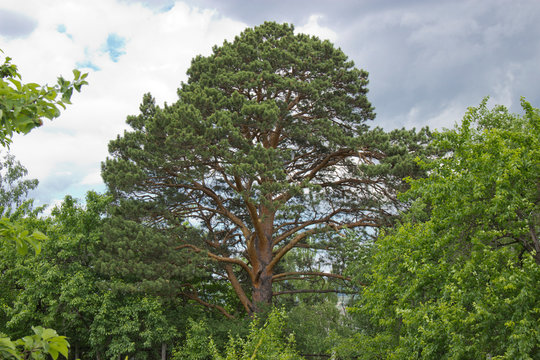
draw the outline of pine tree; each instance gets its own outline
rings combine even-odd
[[[417,172],[413,158],[426,147],[429,133],[401,130],[388,133],[379,128],[370,131],[366,122],[374,118],[374,110],[367,98],[368,73],[355,67],[345,54],[330,42],[303,34],[294,34],[293,26],[267,22],[258,27],[247,29],[232,41],[213,48],[212,55],[195,57],[188,71],[189,79],[178,91],[179,101],[158,108],[149,94],[144,97],[140,115],[127,118],[131,129],[109,144],[110,156],[103,165],[103,177],[119,206],[129,203],[140,223],[163,232],[193,227],[199,230],[200,236],[173,235],[178,245],[169,251],[192,250],[214,261],[215,279],[226,278],[246,311],[252,313],[272,302],[272,281],[320,276],[329,279],[345,279],[342,275],[324,271],[279,273],[279,263],[295,248],[313,248],[323,252],[341,239],[340,232],[355,228],[377,228],[390,222],[397,212],[396,191],[406,186],[402,179]]]

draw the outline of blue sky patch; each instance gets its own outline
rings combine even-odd
[[[59,24],[56,29],[57,29],[58,32],[66,35],[68,38],[73,39],[71,34],[67,33],[67,30],[65,25],[63,24]]]
[[[100,69],[97,65],[93,64],[90,60],[85,60],[76,63],[76,67],[79,69],[90,69],[95,71],[99,71]]]
[[[175,4],[173,1],[172,3],[168,3],[170,4],[164,5],[161,9],[160,7],[160,12],[164,13],[170,11],[175,5]]]
[[[113,62],[117,62],[119,57],[127,52],[124,50],[126,42],[125,38],[113,33],[108,35],[104,49],[105,52],[109,53],[109,56]]]

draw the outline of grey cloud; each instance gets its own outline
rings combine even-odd
[[[35,204],[38,206],[49,204],[57,197],[63,197],[66,192],[66,189],[69,189],[78,182],[72,176],[64,175],[61,176],[54,176],[47,178],[39,183],[38,188],[31,193],[30,198],[35,198]]]
[[[365,14],[340,32],[339,44],[356,63],[371,73],[370,97],[377,109],[378,121],[388,127],[398,127],[404,125],[428,125],[435,127],[448,125],[448,120],[445,124],[429,122],[436,114],[458,104],[464,108],[477,105],[484,96],[491,95],[495,98],[506,92],[509,101],[513,104],[512,111],[519,111],[519,97],[523,95],[534,104],[539,104],[537,63],[540,59],[540,27],[535,20],[540,14],[540,4],[529,1],[503,2],[458,1],[451,3],[434,2],[420,6],[403,6]]]
[[[0,34],[9,37],[23,37],[31,34],[37,25],[37,21],[29,16],[16,12],[9,10],[4,9],[0,9]]]
[[[540,3],[536,0],[414,0],[410,1],[394,0],[385,1],[377,0],[270,0],[185,0],[190,6],[206,9],[216,9],[219,15],[242,21],[252,27],[267,20],[292,23],[298,26],[304,25],[312,14],[323,15],[318,24],[328,27],[338,35],[336,43],[357,65],[370,73],[369,97],[377,112],[376,124],[389,128],[405,126],[446,126],[461,119],[441,119],[446,114],[456,114],[454,109],[477,105],[484,96],[491,95],[495,101],[512,103],[511,111],[519,111],[519,97],[524,96],[535,106],[540,106],[540,73],[537,69],[540,62]],[[158,7],[171,3],[166,0],[146,0],[145,4],[153,4]]]
[[[87,170],[82,165],[71,162],[63,162],[58,165],[54,174],[51,175],[40,181],[37,189],[32,192],[29,197],[35,199],[35,206],[49,205],[56,199],[60,199],[64,198],[65,194],[70,194],[78,198],[84,198],[84,193],[87,187],[79,185],[85,175]]]

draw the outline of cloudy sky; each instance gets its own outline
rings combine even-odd
[[[59,74],[69,78],[74,67],[89,73],[89,85],[73,97],[73,104],[60,117],[25,136],[16,136],[10,151],[28,168],[31,177],[40,179],[39,189],[33,195],[39,204],[53,204],[68,194],[82,198],[87,190],[105,191],[100,175],[100,163],[107,157],[107,143],[125,130],[125,116],[138,113],[138,106],[144,92],[151,92],[159,103],[175,101],[178,88],[193,57],[199,54],[209,54],[212,46],[232,38],[248,26],[255,26],[267,20],[293,23],[297,31],[329,39],[344,51],[357,65],[370,73],[369,98],[376,108],[377,118],[372,124],[388,128],[429,126],[433,128],[451,127],[460,119],[468,106],[478,105],[482,98],[489,95],[492,103],[502,104],[519,113],[520,96],[524,97],[536,107],[540,106],[540,1],[536,0],[280,0],[98,0],[86,1],[64,0],[0,0],[0,49],[18,65],[24,82],[53,83]]]

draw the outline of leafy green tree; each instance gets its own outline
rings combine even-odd
[[[74,90],[79,91],[83,85],[89,84],[85,80],[88,74],[82,74],[77,69],[73,70],[74,78],[71,82],[59,76],[56,86],[44,86],[34,83],[25,84],[21,82],[22,78],[18,72],[17,66],[11,63],[11,58],[5,57],[3,62],[0,66],[0,145],[5,146],[10,144],[13,133],[26,133],[43,124],[43,118],[54,119],[60,115],[60,108],[65,108],[67,104],[71,104],[70,100]]]
[[[352,336],[357,330],[356,324],[352,322],[350,316],[345,315],[345,308],[340,306],[332,298],[327,299],[323,299],[317,303],[313,304],[302,301],[287,311],[287,322],[285,326],[287,330],[295,334],[296,348],[300,354],[307,358],[316,359],[320,359],[327,358],[338,343],[342,343]]]
[[[159,298],[147,296],[125,296],[118,293],[106,292],[99,308],[91,325],[90,342],[96,353],[101,352],[107,359],[130,357],[134,355],[138,358],[155,359],[160,358],[161,345],[170,341],[177,331],[168,320],[165,314],[167,310]]]
[[[27,201],[28,194],[38,186],[38,179],[24,179],[28,173],[27,169],[8,152],[0,163],[0,213],[7,216],[12,214]]]
[[[367,72],[357,69],[344,53],[329,42],[303,34],[295,34],[292,26],[267,22],[260,26],[246,30],[233,41],[214,47],[212,55],[195,57],[188,71],[189,79],[178,91],[179,101],[159,108],[149,94],[144,96],[140,115],[127,117],[132,129],[109,144],[110,156],[103,165],[103,176],[118,206],[137,207],[141,224],[162,231],[192,226],[201,231],[197,236],[179,235],[174,240],[179,244],[168,251],[184,249],[208,256],[214,279],[227,279],[247,314],[259,311],[272,302],[274,279],[323,277],[333,279],[342,275],[328,272],[279,271],[279,265],[294,248],[314,248],[322,254],[342,238],[338,232],[351,228],[366,227],[377,228],[391,222],[399,205],[394,192],[407,186],[401,179],[419,174],[413,158],[424,150],[429,140],[428,133],[402,130],[387,133],[380,129],[369,130],[366,122],[374,118],[373,108],[367,99]],[[120,240],[110,235],[106,243],[113,252]]]
[[[0,247],[0,292],[0,331],[5,331],[2,326],[9,320],[4,311],[17,297],[16,285],[13,281],[13,276],[17,276],[16,264],[21,260],[18,255],[25,255],[31,248],[38,254],[41,249],[40,241],[46,239],[41,231],[32,230],[31,219],[36,213],[31,209],[32,201],[26,198],[29,191],[37,187],[37,180],[28,180],[24,178],[28,171],[11,155],[7,154],[0,163],[0,213],[2,217],[0,221],[0,233],[3,242],[7,240],[16,244],[15,248],[10,246]]]
[[[65,104],[69,104],[74,89],[79,91],[83,85],[88,83],[84,80],[88,74],[82,74],[77,70],[73,70],[74,76],[73,82],[67,81],[60,76],[56,86],[41,86],[35,83],[23,84],[16,65],[11,63],[11,58],[6,57],[0,67],[0,144],[5,147],[9,146],[13,133],[27,133],[36,127],[42,125],[42,117],[52,119],[60,115],[59,107],[65,108]],[[30,232],[26,227],[25,219],[19,219],[16,214],[11,214],[11,205],[18,205],[19,200],[27,195],[28,191],[38,184],[34,181],[28,181],[16,182],[22,175],[26,175],[25,169],[18,164],[13,163],[13,159],[8,156],[6,160],[7,170],[2,176],[0,198],[0,202],[2,217],[0,221],[0,245],[6,242],[14,243],[18,254],[25,255],[28,251],[29,247],[33,247],[37,255],[41,251],[40,241],[48,239],[45,235],[39,231]],[[55,359],[61,354],[66,357],[69,345],[63,336],[57,336],[55,330],[38,327],[32,328],[36,335],[26,336],[14,342],[7,337],[0,338],[2,356],[9,356],[19,359],[24,358],[43,359],[49,354]],[[14,220],[3,215],[15,215]],[[2,313],[6,309],[2,303]],[[3,245],[0,250],[5,250]]]
[[[108,203],[107,197],[89,193],[86,200],[86,208],[80,207],[75,200],[68,196],[60,207],[53,209],[51,218],[28,217],[24,219],[24,227],[30,230],[37,229],[49,236],[43,240],[44,248],[40,255],[35,257],[13,257],[13,249],[5,246],[0,253],[1,263],[5,265],[3,276],[0,281],[7,293],[13,293],[13,296],[5,297],[3,311],[7,320],[0,330],[18,336],[25,334],[32,325],[38,323],[68,335],[76,357],[89,352],[89,329],[95,315],[100,306],[103,292],[97,287],[100,279],[92,268],[92,258],[97,251],[99,246],[102,218],[105,207]]]
[[[103,232],[108,230],[104,225],[108,220],[106,210],[110,200],[109,196],[88,192],[84,206],[69,196],[46,218],[27,219],[26,225],[27,229],[38,228],[49,236],[43,243],[43,250],[38,257],[14,257],[15,248],[5,247],[0,249],[0,259],[3,275],[0,279],[0,321],[0,330],[15,337],[24,336],[33,324],[39,323],[47,327],[53,327],[60,333],[69,334],[72,358],[115,358],[135,355],[141,359],[161,359],[161,352],[183,335],[182,329],[189,316],[197,316],[196,311],[189,311],[182,302],[165,295],[149,294],[151,286],[147,286],[144,291],[129,291],[135,284],[108,277],[100,271],[97,261],[103,241]]]
[[[540,112],[523,100],[524,116],[510,114],[504,107],[498,106],[490,110],[484,100],[479,107],[469,109],[459,127],[438,134],[436,142],[448,152],[445,156],[423,164],[429,172],[429,178],[412,181],[410,190],[403,198],[414,203],[403,224],[379,239],[374,257],[371,284],[363,293],[365,310],[369,312],[382,331],[367,345],[386,344],[382,352],[392,359],[535,359],[540,352],[540,265],[539,259],[540,203]],[[362,345],[356,349],[362,354]]]
[[[28,193],[37,187],[38,183],[37,179],[23,179],[28,173],[26,168],[11,155],[9,153],[4,156],[3,160],[0,164],[0,213],[2,217],[0,219],[0,236],[3,241],[8,241],[15,244],[18,253],[22,255],[26,254],[29,249],[33,249],[38,254],[41,250],[40,242],[46,238],[44,234],[39,231],[33,231],[31,234],[25,227],[24,221],[20,219],[32,211],[32,200],[27,199]]]
[[[11,58],[5,57],[3,62],[0,66],[0,145],[6,147],[11,143],[11,139],[14,133],[27,133],[36,127],[41,126],[43,118],[54,119],[60,115],[60,108],[65,108],[69,104],[74,90],[79,91],[83,85],[89,84],[85,79],[88,74],[82,74],[77,69],[73,70],[74,80],[68,81],[59,76],[57,86],[41,86],[35,83],[24,84],[16,66],[11,63]],[[17,223],[3,217],[0,221],[0,241],[4,242],[8,241],[14,243],[19,253],[26,254],[30,245],[36,252],[40,252],[39,241],[44,239],[43,234],[37,233],[30,234]],[[4,189],[5,191],[0,194],[0,206],[6,207],[4,203],[19,198],[29,190],[35,184],[22,182],[19,188]],[[11,185],[12,178],[19,178],[21,173],[11,172],[8,164],[8,172],[2,178],[3,185]],[[11,168],[17,171],[17,165]],[[6,158],[7,164],[12,160]],[[6,194],[6,190],[11,192]]]

